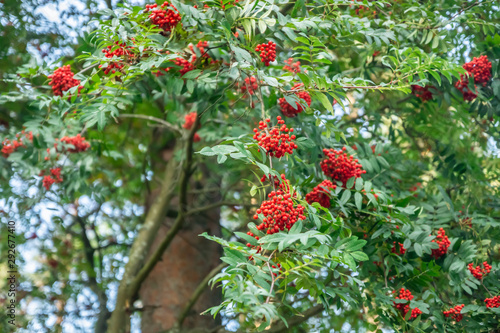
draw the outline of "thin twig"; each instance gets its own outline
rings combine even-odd
[[[156,117],[146,115],[138,114],[122,114],[118,117],[125,118],[136,118],[148,120],[156,122],[161,124],[166,128],[178,133],[182,133],[181,132],[180,128],[166,121]]]

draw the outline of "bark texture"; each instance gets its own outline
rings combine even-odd
[[[216,243],[197,236],[203,232],[207,232],[212,235],[220,235],[220,209],[217,208],[199,215],[187,217],[183,226],[167,250],[142,285],[140,295],[144,308],[142,315],[142,332],[153,333],[162,332],[175,326],[180,313],[197,287],[209,272],[220,264],[220,247]],[[220,304],[220,293],[218,289],[207,288],[190,311],[183,324],[182,328],[186,329],[199,327],[208,328],[215,327],[216,323],[211,316],[201,316],[200,313],[212,306]],[[168,231],[172,219],[168,218],[159,231],[150,253],[155,250]]]

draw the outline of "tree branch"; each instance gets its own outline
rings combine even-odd
[[[198,116],[195,121],[189,133],[186,145],[186,158],[184,162],[182,175],[180,180],[179,197],[179,214],[158,248],[154,252],[133,280],[129,289],[129,294],[132,299],[136,297],[141,285],[149,275],[163,255],[163,254],[170,244],[181,228],[186,216],[187,196],[187,192],[188,182],[191,174],[191,170],[193,150],[193,141],[194,135],[198,127],[200,116]]]
[[[287,321],[288,327],[282,322],[273,326],[269,331],[265,331],[271,333],[286,332],[290,330],[290,328],[298,325],[306,321],[310,318],[322,312],[324,308],[323,304],[319,304],[311,308],[310,308],[300,315],[296,315]]]
[[[131,305],[131,298],[130,287],[136,275],[140,270],[161,225],[163,221],[171,200],[173,196],[177,181],[178,162],[172,157],[167,164],[165,168],[164,180],[159,194],[146,215],[144,223],[132,245],[129,256],[129,260],[125,267],[125,272],[119,286],[114,310],[109,323],[109,333],[121,333],[126,331],[130,323],[127,317],[127,310]]]
[[[179,134],[181,132],[180,128],[162,119],[151,116],[139,114],[120,114],[119,117],[122,118],[135,118],[148,120],[156,122],[173,131]]]

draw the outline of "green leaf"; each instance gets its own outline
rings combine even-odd
[[[421,244],[417,243],[414,244],[414,249],[417,255],[417,256],[422,257],[423,255],[422,247]]]
[[[325,94],[321,93],[315,93],[314,95],[322,104],[325,108],[333,114],[333,106]]]
[[[356,252],[349,253],[358,261],[365,261],[369,260],[368,254],[367,256],[364,252],[358,251]]]
[[[355,200],[355,204],[358,210],[361,210],[362,206],[362,195],[358,192],[357,191],[354,195]]]
[[[348,253],[344,253],[343,256],[344,261],[354,272],[356,269],[356,264],[354,258]]]

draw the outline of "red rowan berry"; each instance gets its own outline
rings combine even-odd
[[[391,252],[396,254],[399,255],[404,255],[407,249],[404,248],[403,244],[398,242],[396,246],[396,242],[393,242],[393,246],[391,250]],[[399,252],[398,250],[399,248]]]
[[[47,191],[51,189],[49,188],[57,181],[50,176],[44,176],[43,180],[42,181],[43,186],[44,186]]]
[[[482,279],[486,274],[490,273],[492,266],[490,265],[485,261],[481,264],[483,264],[484,268],[481,268],[479,265],[474,268],[473,263],[469,263],[468,265],[468,269],[475,278],[479,280],[483,280]]]
[[[287,128],[284,121],[278,115],[278,125],[270,129],[269,130],[267,124],[271,120],[266,118],[266,123],[262,121],[259,122],[259,128],[253,128],[254,134],[253,138],[258,141],[259,146],[266,150],[266,154],[272,157],[281,158],[287,153],[292,154],[294,149],[297,149],[297,145],[293,141],[296,137],[290,134],[295,130],[292,128]]]
[[[292,73],[300,73],[301,71],[300,65],[300,61],[294,62],[293,63],[294,59],[292,58],[290,58],[284,62],[288,65],[283,66],[283,70],[288,71]]]
[[[244,83],[241,85],[240,89],[242,93],[246,96],[245,92],[248,92],[249,95],[254,95],[255,91],[258,89],[258,85],[257,80],[256,78],[252,76],[253,77],[248,77],[244,79]]]
[[[325,180],[315,187],[312,192],[306,194],[305,200],[310,204],[314,202],[318,202],[322,207],[329,208],[331,204],[330,199],[329,191],[336,189],[336,185],[335,185],[329,180]]]
[[[68,152],[72,153],[76,153],[83,152],[90,148],[90,144],[89,143],[85,141],[85,137],[82,137],[79,133],[77,136],[71,137],[66,136],[60,139],[60,141],[70,145],[74,145],[74,148],[70,148],[69,147]]]
[[[56,183],[61,183],[63,180],[61,176],[61,168],[57,167],[59,168],[54,168],[50,170],[51,175],[54,177]]]
[[[464,306],[464,304],[462,304],[454,307],[447,311],[443,311],[443,314],[447,317],[449,317],[451,315],[453,319],[457,322],[459,322],[463,319],[463,315],[461,314],[460,313]]]
[[[472,61],[463,65],[463,68],[469,73],[473,75],[474,79],[474,83],[481,84],[485,86],[492,76],[491,69],[492,71],[492,63],[489,61],[487,56],[481,56],[478,58],[474,57]]]
[[[298,102],[296,102],[296,108],[295,108],[290,104],[288,103],[284,97],[279,99],[279,103],[281,110],[282,113],[287,117],[294,117],[299,113],[301,113],[304,109],[304,107]],[[307,91],[301,91],[295,93],[299,98],[305,101],[306,101],[307,105],[310,106],[312,101],[310,95]],[[302,83],[298,83],[293,86],[292,90],[295,90],[300,88],[304,86]]]
[[[485,299],[486,307],[489,308],[496,308],[500,307],[500,296],[495,296],[491,298],[487,298]]]
[[[171,32],[181,20],[181,16],[179,12],[175,6],[166,1],[161,5],[161,9],[156,9],[158,4],[146,5],[145,13],[150,12],[149,17],[152,23],[162,29],[166,32]]]
[[[353,177],[360,178],[362,174],[365,174],[366,172],[354,157],[349,155],[345,152],[346,148],[345,147],[341,150],[327,149],[323,149],[323,153],[325,154],[327,158],[321,162],[321,168],[325,174],[335,180],[343,182],[343,186],[345,186],[348,180]]]
[[[492,68],[492,64],[488,60],[487,56],[481,56],[478,58],[474,57],[472,61],[463,65],[463,68],[469,72],[465,75],[461,74],[461,77],[459,81],[455,83],[455,87],[462,92],[465,101],[471,101],[477,97],[477,94],[471,91],[468,87],[469,76],[472,75],[474,79],[474,84],[482,84],[484,87],[491,80],[492,74],[491,72]]]
[[[114,45],[109,45],[101,51],[105,54],[105,57],[110,59],[116,56],[118,58],[123,58],[123,60],[119,62],[110,62],[104,70],[105,75],[109,74],[110,72],[115,73],[115,70],[121,71],[124,67],[126,62],[131,62],[132,58],[136,56],[131,50],[135,47],[131,46],[128,46],[125,42],[121,43],[115,40]],[[102,69],[102,64],[98,67]]]
[[[257,45],[255,51],[260,52],[261,61],[264,62],[265,66],[269,66],[270,62],[273,62],[276,58],[276,45],[274,42],[270,41],[267,43],[265,43]]]
[[[410,291],[403,288],[401,288],[399,292],[399,296],[396,296],[395,299],[403,299],[408,301],[407,303],[399,303],[393,302],[395,308],[400,311],[403,317],[407,316],[405,315],[410,311],[410,307],[409,300],[410,302],[414,297]],[[411,310],[411,314],[410,319],[414,319],[415,318],[420,314],[423,312],[418,308],[415,308]],[[396,292],[395,290],[394,293]]]
[[[440,228],[438,232],[438,236],[434,239],[431,241],[436,243],[440,246],[439,247],[438,249],[432,249],[432,256],[437,259],[438,258],[446,254],[451,243],[445,233],[444,229]]]
[[[52,87],[53,92],[55,96],[63,96],[63,92],[67,91],[71,88],[79,85],[80,81],[74,78],[74,74],[71,70],[70,64],[59,68],[54,71],[55,72],[47,77],[51,79],[49,83]],[[78,92],[80,92],[82,88],[83,90],[83,86],[78,86]]]
[[[432,88],[432,86],[427,86],[423,87],[416,85],[412,85],[411,88],[412,88],[412,92],[415,96],[419,98],[423,101],[425,102],[432,99],[433,97],[433,95],[431,91],[429,91],[429,88]]]
[[[3,147],[2,146],[1,152],[6,159],[8,157],[19,148],[22,147],[26,147],[25,140],[32,142],[33,140],[33,136],[32,132],[27,133],[26,134],[24,130],[19,134],[15,134],[17,139],[11,141],[11,140],[6,138],[2,143]],[[24,138],[20,136],[24,134]]]
[[[194,124],[196,120],[197,114],[197,112],[192,112],[184,116],[185,122],[182,126],[185,129],[191,129]]]

